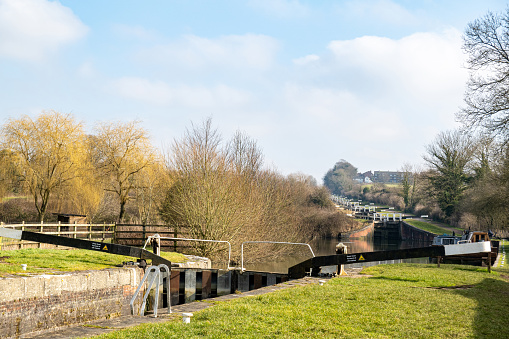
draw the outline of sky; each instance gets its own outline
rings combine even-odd
[[[194,125],[200,125],[209,117],[226,142],[237,131],[243,132],[256,141],[265,158],[265,164],[283,174],[302,173],[314,176],[320,184],[326,172],[343,158],[361,171],[399,170],[406,164],[422,167],[425,148],[439,132],[460,127],[454,116],[462,106],[468,73],[462,48],[462,35],[468,23],[483,16],[489,11],[501,13],[508,8],[506,1],[486,0],[359,0],[355,1],[297,0],[202,0],[188,1],[166,0],[137,1],[125,0],[50,1],[42,0],[0,0],[0,123],[25,115],[35,117],[46,109],[70,113],[91,132],[97,122],[138,120],[150,134],[153,145],[164,151]]]

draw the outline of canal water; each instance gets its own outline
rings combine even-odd
[[[309,243],[316,257],[317,256],[331,255],[335,254],[335,247],[340,242],[347,246],[348,253],[371,252],[376,251],[402,249],[408,248],[425,247],[431,245],[427,243],[408,241],[384,240],[345,239],[339,241],[335,239],[318,238]],[[244,268],[248,270],[271,272],[286,273],[288,268],[312,257],[311,251],[301,250],[301,255],[293,255],[272,260],[253,263],[249,262],[244,263]],[[428,263],[428,258],[411,259],[390,261],[389,263],[403,262],[424,263]],[[370,266],[381,263],[379,261],[374,263],[362,263],[350,265],[345,265],[346,268],[351,267]]]

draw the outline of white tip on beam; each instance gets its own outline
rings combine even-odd
[[[14,239],[21,240],[22,232],[21,230],[7,229],[9,228],[0,227],[0,237],[5,237]]]
[[[449,245],[444,245],[445,251],[445,256],[475,253],[491,252],[491,244],[488,240],[483,242],[467,243],[463,244]]]

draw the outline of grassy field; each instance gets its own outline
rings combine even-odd
[[[183,324],[178,317],[165,323],[144,325],[111,333],[97,337],[103,339],[140,338],[196,338],[200,337],[215,338],[366,338],[507,338],[509,330],[509,270],[499,269],[490,274],[485,269],[469,266],[441,265],[441,269],[433,265],[399,264],[375,266],[364,271],[372,277],[360,278],[341,277],[332,279],[323,286],[314,285],[294,288],[258,296],[217,303],[214,307],[195,313],[190,324]]]
[[[416,220],[406,219],[405,222],[415,227],[423,230],[429,232],[439,235],[442,234],[451,234],[452,232],[448,229],[426,222]],[[457,229],[458,231],[457,230],[458,235],[461,235],[461,229]]]
[[[115,266],[121,264],[126,261],[136,261],[135,258],[95,251],[76,249],[71,250],[57,249],[23,249],[21,250],[0,251],[0,277],[12,274],[54,273],[85,270],[90,270],[101,269]],[[166,252],[162,252],[164,257],[173,262],[186,262],[186,257],[178,253]],[[21,264],[27,264],[27,271],[22,270]]]
[[[382,184],[386,187],[393,188],[398,188],[402,187],[402,184],[400,183],[380,183]],[[374,184],[373,183],[370,183],[366,184],[361,184],[361,189],[363,189],[365,187],[371,188]]]

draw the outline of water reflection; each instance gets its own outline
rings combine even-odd
[[[346,245],[349,253],[369,252],[387,250],[403,249],[407,248],[424,247],[429,246],[429,243],[409,241],[369,240],[351,239],[340,241],[333,239],[320,239],[313,240],[310,244],[316,256],[330,255],[335,254],[335,246],[340,242]],[[311,255],[290,256],[271,261],[252,263],[245,263],[244,266],[247,270],[286,273],[288,268],[301,262],[311,257]],[[428,263],[428,258],[408,259],[402,262]],[[379,263],[374,263],[355,264],[350,266],[356,267],[363,266],[371,266]],[[391,261],[392,264],[400,261]]]

